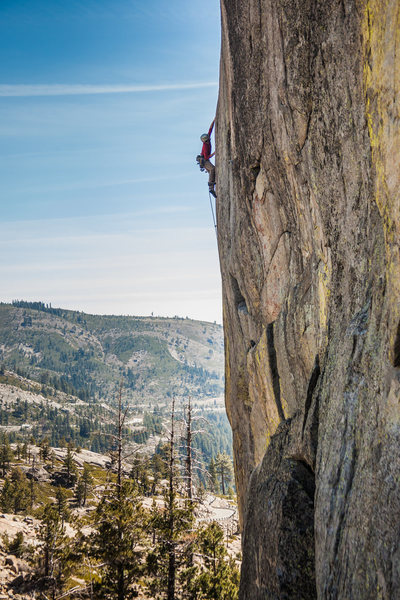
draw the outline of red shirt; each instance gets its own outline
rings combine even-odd
[[[209,160],[210,156],[212,153],[211,141],[207,142],[204,142],[202,148],[201,155],[205,160]],[[212,123],[208,132],[209,137],[211,138],[211,134],[213,129],[214,123]]]

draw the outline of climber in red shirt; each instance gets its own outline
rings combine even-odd
[[[211,163],[210,159],[214,156],[215,152],[211,153],[212,149],[211,144],[211,134],[213,130],[215,119],[214,119],[210,126],[208,133],[202,134],[200,138],[203,143],[201,154],[202,160],[202,166],[206,169],[209,174],[209,180],[208,184],[209,188],[209,192],[216,198],[215,185],[215,166]]]

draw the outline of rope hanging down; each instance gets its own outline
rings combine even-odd
[[[214,209],[212,201],[211,193],[209,191],[209,197],[211,209],[213,220],[214,225],[215,229],[216,237],[217,235],[217,226],[215,216]]]

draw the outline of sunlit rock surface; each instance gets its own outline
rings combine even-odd
[[[400,404],[400,256],[399,252],[400,170],[400,6],[398,0],[320,2],[316,0],[222,0],[222,50],[216,136],[218,238],[223,284],[226,355],[226,403],[233,430],[236,474],[244,533],[241,600],[314,598],[369,599],[400,597]]]

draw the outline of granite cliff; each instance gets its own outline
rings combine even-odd
[[[233,430],[236,475],[243,525],[243,561],[240,600],[323,598],[336,599],[391,599],[400,597],[400,407],[400,258],[399,251],[400,127],[399,98],[400,76],[400,3],[396,0],[221,0],[222,42],[216,140],[218,237],[223,287],[226,366],[226,404]]]

